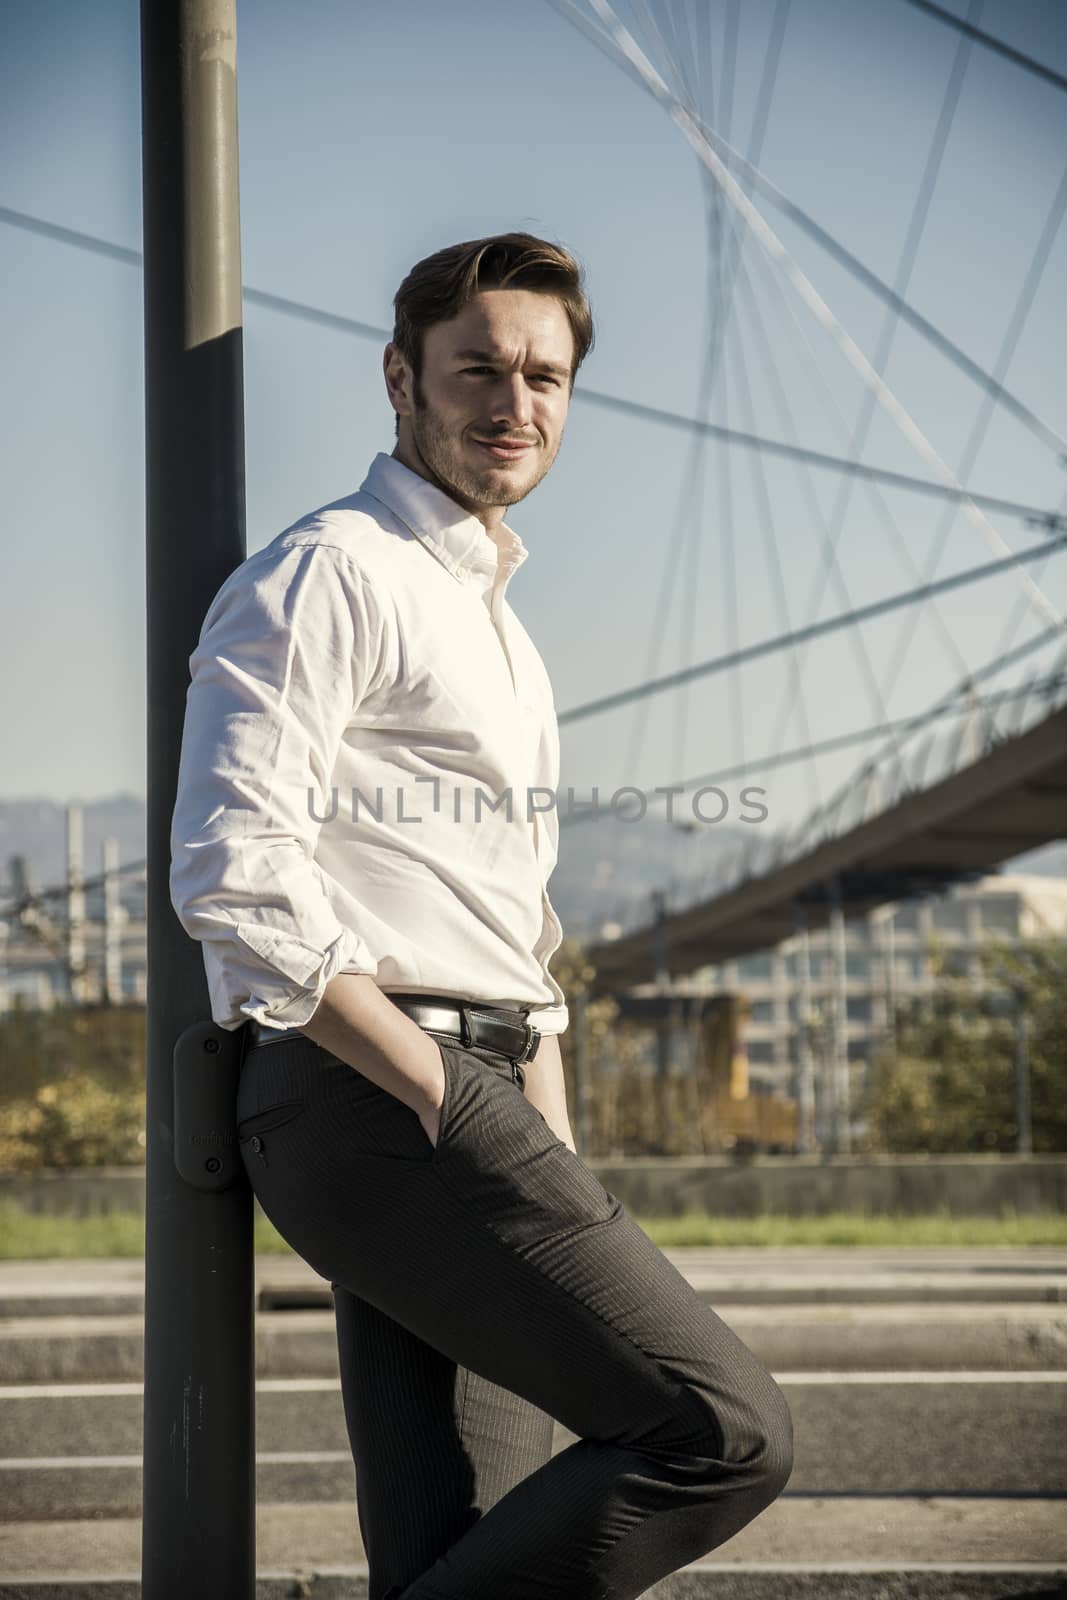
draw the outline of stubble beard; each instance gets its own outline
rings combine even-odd
[[[418,453],[445,490],[470,506],[485,507],[511,506],[521,501],[540,483],[552,465],[559,446],[546,461],[544,452],[538,451],[539,469],[532,478],[523,481],[489,466],[482,472],[474,471],[465,463],[463,437],[452,433],[425,399],[417,380],[413,392],[412,434]]]

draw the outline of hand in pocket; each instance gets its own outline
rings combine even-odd
[[[439,1046],[439,1056],[440,1074],[437,1103],[422,1107],[417,1113],[419,1122],[430,1141],[432,1146],[436,1149],[439,1136],[446,1089],[446,1076],[443,1055]]]

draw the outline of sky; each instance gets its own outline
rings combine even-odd
[[[559,711],[916,585],[945,522],[944,503],[893,489],[881,501],[855,485],[842,512],[838,583],[820,584],[820,552],[842,480],[716,442],[694,456],[685,433],[595,405],[586,390],[696,416],[709,329],[705,171],[669,114],[547,0],[392,0],[247,1],[237,11],[244,284],[388,329],[395,289],[414,261],[447,244],[519,227],[566,244],[582,261],[597,328],[554,469],[507,517],[531,552],[508,596],[547,662]],[[2,514],[0,796],[91,800],[120,791],[145,794],[143,316],[140,271],[11,225],[0,219]],[[972,585],[923,610],[912,633],[907,610],[821,641],[562,728],[561,791],[663,786],[921,710],[1004,647],[1049,625],[1014,573]],[[759,168],[883,280],[895,280],[962,36],[904,0],[791,0]],[[140,250],[141,204],[138,6],[131,0],[7,0],[0,29],[0,207]],[[972,47],[906,294],[910,303],[986,370],[993,369],[1065,173],[1067,93],[978,45]],[[358,488],[374,455],[395,443],[378,344],[247,305],[245,323],[247,546],[250,555],[304,512]],[[750,238],[729,315],[711,417],[742,430],[846,456],[866,387],[783,274]],[[620,4],[614,9],[673,86],[683,57],[703,120],[748,149],[776,4],[746,0],[731,73],[727,0],[676,2],[672,44],[665,2]],[[923,438],[926,454],[878,407],[863,459],[916,477],[937,477],[929,450],[956,473],[982,405],[981,391],[913,331],[898,327],[884,375],[891,393]],[[1056,234],[1004,382],[1057,433],[1067,438],[1064,360],[1067,226]],[[1065,505],[1065,463],[1012,416],[996,409],[967,482],[975,490],[1050,511]],[[885,317],[881,302],[758,194],[752,202],[849,338],[872,360]],[[1067,74],[1067,7],[1058,0],[988,0],[968,12],[982,29]],[[854,748],[757,776],[772,825],[793,826],[848,778],[863,754]],[[957,572],[1047,536],[1017,516],[991,512],[984,523],[952,516],[934,576]],[[1053,616],[1067,612],[1067,556],[1032,569]],[[745,777],[723,783],[737,820]],[[598,27],[591,0],[572,5]]]

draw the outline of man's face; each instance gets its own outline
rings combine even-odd
[[[574,341],[569,322],[560,301],[546,293],[517,289],[482,290],[454,319],[431,326],[424,334],[421,380],[417,381],[393,344],[387,347],[385,362],[387,383],[401,419],[397,458],[420,471],[411,447],[430,475],[456,501],[474,514],[520,502],[545,477],[559,450],[569,403]]]

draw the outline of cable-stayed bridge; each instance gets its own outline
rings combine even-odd
[[[767,841],[755,836],[751,846],[730,857],[692,903],[616,940],[596,942],[588,949],[601,986],[643,981],[656,974],[666,942],[672,976],[768,948],[803,930],[825,925],[834,909],[854,917],[882,904],[972,880],[1006,860],[1067,834],[1067,651],[1053,675],[995,703],[975,701],[948,736],[933,731],[896,767],[867,764],[853,785],[792,833]]]

